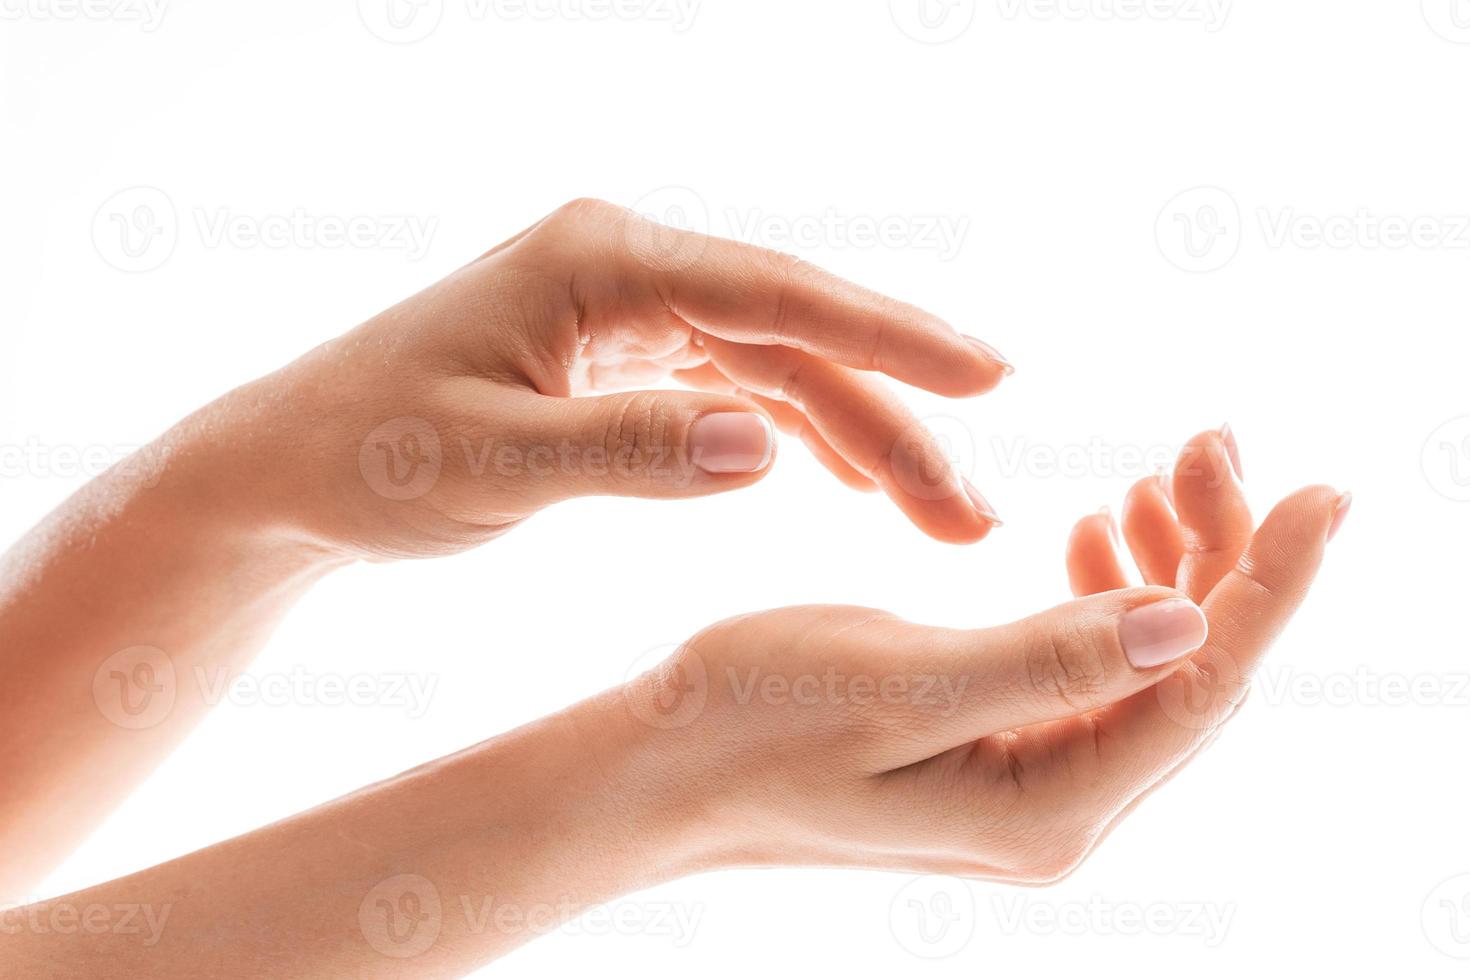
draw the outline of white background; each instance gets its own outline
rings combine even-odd
[[[1470,901],[1469,872],[1464,548],[1470,543],[1468,324],[1470,4],[1443,2],[1153,2],[1140,17],[1128,0],[1076,0],[1062,14],[1039,0],[931,0],[927,28],[910,1],[717,0],[637,3],[599,18],[569,0],[541,0],[538,16],[467,0],[432,0],[395,33],[380,1],[171,2],[158,22],[121,19],[139,8],[109,0],[97,17],[40,0],[1,0],[0,244],[0,534],[13,540],[82,481],[85,470],[151,438],[193,407],[371,316],[576,195],[603,197],[791,251],[932,310],[1002,349],[1019,369],[994,395],[968,403],[912,395],[1009,523],[979,547],[929,543],[880,498],[847,493],[792,444],[759,488],[683,504],[594,499],[561,506],[478,552],[447,561],[349,569],[319,586],[293,613],[253,669],[258,676],[405,676],[437,685],[422,714],[402,704],[226,703],[43,888],[48,895],[125,873],[249,829],[531,719],[621,680],[640,655],[734,612],[815,600],[871,604],[931,623],[983,626],[1066,599],[1061,553],[1072,520],[1120,497],[1156,454],[1228,419],[1240,436],[1249,496],[1257,510],[1310,481],[1354,490],[1357,502],[1314,592],[1228,736],[1129,820],[1074,879],[1044,892],[828,869],[729,873],[676,882],[628,900],[647,922],[670,908],[699,919],[695,932],[549,936],[496,965],[499,975],[1007,975],[1237,976],[1254,967],[1462,977],[1470,950],[1470,914],[1439,903]],[[365,217],[372,241],[338,248],[299,230],[270,245],[212,233],[222,216],[248,230],[296,213],[311,221]],[[947,892],[950,930],[920,940],[912,904]],[[1162,934],[1128,934],[1105,916],[1143,908],[1163,918]],[[124,254],[117,218],[163,230],[133,257]],[[433,229],[421,254],[391,232],[401,216]],[[964,231],[949,251],[924,230],[935,222]],[[1409,705],[1390,685],[1407,678],[1429,687]],[[1397,224],[1420,218],[1415,240],[1390,248]],[[1230,919],[1222,936],[1193,921],[1199,910]],[[888,241],[865,241],[863,228],[887,218]]]

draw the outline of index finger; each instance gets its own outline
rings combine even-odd
[[[793,256],[744,243],[663,226],[625,210],[622,230],[625,247],[638,273],[649,278],[669,310],[702,332],[736,343],[790,346],[853,368],[882,372],[902,381],[947,396],[971,396],[990,390],[1014,369],[1002,356],[983,341],[960,334],[942,318],[845,280]]]

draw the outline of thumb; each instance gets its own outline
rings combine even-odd
[[[521,433],[524,444],[540,446],[551,457],[536,483],[544,502],[586,495],[612,495],[663,498],[693,497],[746,487],[764,476],[774,459],[776,443],[771,417],[750,401],[727,395],[694,392],[655,390],[566,399],[539,396],[534,418]]]

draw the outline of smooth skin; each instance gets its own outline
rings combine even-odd
[[[1258,529],[1234,524],[1245,504],[1219,432],[1192,440],[1171,479],[1150,478],[1132,489],[1125,515],[1133,559],[1171,582],[1127,589],[1108,514],[1083,518],[1068,546],[1067,567],[1080,599],[1020,622],[990,629],[954,630],[915,625],[880,611],[847,607],[798,607],[737,617],[698,633],[655,671],[546,719],[277,824],[117,881],[25,910],[43,923],[51,910],[142,905],[167,922],[153,934],[65,935],[24,929],[11,939],[0,975],[198,976],[448,977],[462,975],[601,902],[682,875],[722,868],[779,865],[849,866],[965,875],[1029,885],[1049,884],[1069,875],[1127,813],[1210,743],[1244,700],[1252,671],[1305,596],[1345,510],[1347,497],[1323,486],[1303,489],[1278,504]],[[1164,605],[1193,607],[1178,583],[1189,583],[1209,621],[1202,646],[1150,668],[1135,667],[1128,643],[1130,616]],[[1199,505],[1172,510],[1135,506],[1155,492]]]
[[[1347,498],[1321,487],[1288,498],[1255,533],[1229,465],[1233,443],[1218,433],[1197,438],[1166,488],[1155,480],[1130,494],[1123,530],[1150,588],[1124,590],[1119,556],[1098,546],[1095,516],[1075,533],[1067,566],[1082,599],[1020,623],[976,632],[921,627],[872,610],[817,606],[756,614],[717,624],[691,640],[662,669],[552,717],[264,829],[105,885],[0,914],[0,975],[458,976],[593,904],[694,870],[767,864],[829,864],[959,872],[1018,882],[1052,881],[1078,861],[1126,810],[1207,742],[1243,695],[1250,670],[1305,593]],[[671,231],[599,202],[576,201],[410,300],[186,419],[133,461],[89,485],[7,554],[0,579],[0,744],[14,747],[0,797],[0,895],[23,896],[189,731],[207,707],[193,676],[241,669],[291,604],[320,577],[348,562],[450,554],[498,536],[552,502],[587,494],[683,497],[743,488],[767,473],[775,455],[766,418],[799,435],[845,484],[884,491],[919,528],[946,542],[978,541],[998,522],[984,498],[950,469],[935,443],[875,378],[875,371],[953,397],[989,391],[1010,369],[991,349],[925,314],[764,250]],[[157,931],[87,928],[96,909],[151,909]],[[673,373],[699,391],[586,394]],[[486,919],[472,913],[490,899],[524,915]],[[118,702],[114,682],[160,698]]]
[[[949,467],[941,448],[875,374],[957,397],[986,393],[1010,371],[999,355],[925,312],[853,285],[785,255],[735,242],[674,231],[602,201],[571,202],[434,285],[285,367],[223,396],[72,497],[0,559],[0,743],[10,748],[0,798],[0,899],[24,897],[198,722],[208,705],[196,677],[240,673],[293,603],[319,578],[352,561],[447,555],[492,539],[552,503],[585,494],[686,498],[747,487],[770,471],[776,450],[767,419],[800,436],[845,483],[884,490],[920,529],[946,542],[977,542],[998,522],[988,504]],[[594,392],[653,380],[671,373],[711,391]],[[171,700],[162,719],[127,715],[158,687]]]

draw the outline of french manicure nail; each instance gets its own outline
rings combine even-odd
[[[1131,610],[1123,615],[1119,623],[1119,637],[1129,662],[1137,669],[1148,669],[1175,661],[1199,649],[1208,636],[1208,624],[1202,611],[1193,603],[1183,599],[1168,599]]]
[[[1338,498],[1327,534],[1327,540],[1331,541],[1339,531],[1347,516],[1354,498],[1350,492],[1345,492]]]
[[[963,487],[967,496],[976,512],[980,517],[996,527],[1003,526],[1004,522],[999,517],[989,503],[970,482],[968,479],[961,477]]]
[[[972,336],[964,335],[964,339],[981,351],[984,356],[1001,367],[1004,375],[1008,376],[1014,373],[1014,366],[992,346]]]
[[[774,438],[770,423],[762,414],[738,412],[709,413],[695,421],[689,431],[687,447],[694,465],[708,473],[752,473],[765,468],[770,462],[774,446]]]
[[[1099,515],[1105,518],[1110,538],[1115,549],[1121,547],[1121,540],[1118,526],[1116,521],[1109,506],[1105,505],[1098,510]]]
[[[1243,482],[1243,473],[1237,441],[1230,425],[1227,423],[1220,428],[1219,434],[1232,466],[1236,479]]]

